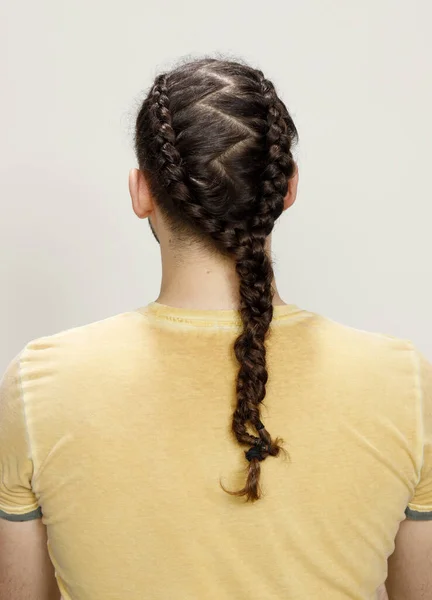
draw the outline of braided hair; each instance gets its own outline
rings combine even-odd
[[[239,367],[236,385],[237,402],[232,418],[232,431],[239,444],[251,447],[244,454],[249,463],[247,479],[242,490],[226,492],[254,501],[260,498],[260,462],[270,455],[277,456],[281,450],[282,439],[273,439],[260,419],[260,405],[265,397],[268,377],[265,342],[273,316],[273,269],[266,247],[266,241],[282,211],[289,180],[296,172],[291,147],[297,139],[296,128],[284,104],[279,98],[272,83],[259,71],[239,63],[212,59],[204,59],[185,64],[167,74],[159,75],[140,108],[136,123],[135,145],[139,166],[146,175],[152,194],[174,231],[204,239],[235,262],[239,283],[242,330],[235,342],[234,348]]]

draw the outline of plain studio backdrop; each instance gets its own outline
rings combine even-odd
[[[160,272],[158,248],[146,224],[132,214],[127,185],[128,168],[136,165],[132,149],[133,122],[138,106],[156,73],[173,65],[180,57],[218,54],[245,59],[272,78],[292,114],[301,135],[297,155],[301,178],[297,203],[280,221],[273,239],[279,287],[285,300],[349,325],[410,339],[432,360],[432,202],[430,189],[432,124],[432,5],[430,0],[287,0],[279,1],[129,0],[105,2],[97,0],[23,0],[2,5],[2,55],[0,277],[0,370],[29,340],[145,305],[157,297]]]

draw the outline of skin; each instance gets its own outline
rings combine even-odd
[[[131,169],[129,176],[129,188],[134,212],[141,219],[149,218],[155,234],[159,240],[162,260],[162,280],[160,294],[157,301],[162,304],[193,309],[235,309],[238,305],[238,284],[233,263],[198,242],[184,243],[177,241],[152,197],[144,175],[139,169]],[[298,184],[298,169],[289,182],[288,191],[284,200],[284,210],[288,209],[295,202]],[[284,304],[275,286],[274,305]],[[268,251],[271,252],[271,236],[268,238]]]
[[[401,523],[395,542],[395,550],[388,561],[388,575],[386,586],[389,600],[432,600],[432,521],[420,521],[406,520]]]
[[[237,282],[234,268],[230,261],[217,255],[198,242],[180,243],[171,232],[151,195],[143,173],[133,168],[129,176],[129,187],[134,211],[139,218],[150,218],[152,226],[160,244],[163,272],[161,288],[158,300],[161,304],[194,309],[229,309],[236,308],[238,300]],[[54,576],[54,570],[48,557],[46,529],[41,520],[25,522],[11,522],[0,519],[0,600],[61,600]],[[432,600],[432,521],[406,521],[401,523],[395,542],[395,552],[388,560],[388,580],[377,591],[376,600]],[[284,208],[288,209],[296,199],[298,180],[298,170],[289,182],[287,195],[284,200]],[[284,304],[275,286],[276,291],[274,299],[275,306]],[[271,238],[269,237],[267,250],[271,253]]]
[[[60,600],[61,596],[57,586],[54,574],[54,569],[50,561],[47,549],[47,539],[46,528],[40,519],[24,522],[11,522],[0,518],[0,600]]]
[[[385,584],[383,584],[378,588],[377,593],[377,600],[388,600],[388,597],[386,589]]]

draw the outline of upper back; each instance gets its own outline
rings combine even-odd
[[[285,439],[286,457],[269,458],[261,464],[264,497],[251,505],[222,491],[220,483],[230,490],[241,486],[247,461],[230,430],[235,401],[235,378],[237,366],[232,348],[239,324],[231,311],[188,311],[155,305],[28,344],[13,370],[18,371],[33,473],[31,491],[42,510],[48,532],[51,553],[65,600],[141,598],[143,588],[153,600],[179,595],[185,598],[338,598],[370,599],[385,578],[387,559],[393,550],[395,535],[420,478],[424,439],[419,356],[409,343],[348,328],[292,306],[277,308],[267,344],[269,380],[261,416],[271,434]]]

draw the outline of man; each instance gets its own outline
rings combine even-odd
[[[345,327],[283,301],[277,292],[271,261],[271,234],[275,222],[295,201],[299,173],[291,152],[297,133],[289,113],[269,80],[259,71],[228,61],[202,60],[158,76],[137,117],[136,146],[139,169],[132,170],[129,183],[134,210],[139,217],[148,218],[161,248],[163,275],[159,299],[147,307],[29,343],[7,370],[0,393],[0,600],[50,600],[59,596],[51,562],[64,600],[160,600],[172,597],[196,599],[293,599],[347,600],[385,596],[385,578],[390,600],[418,600],[432,597],[432,368],[410,343]]]

